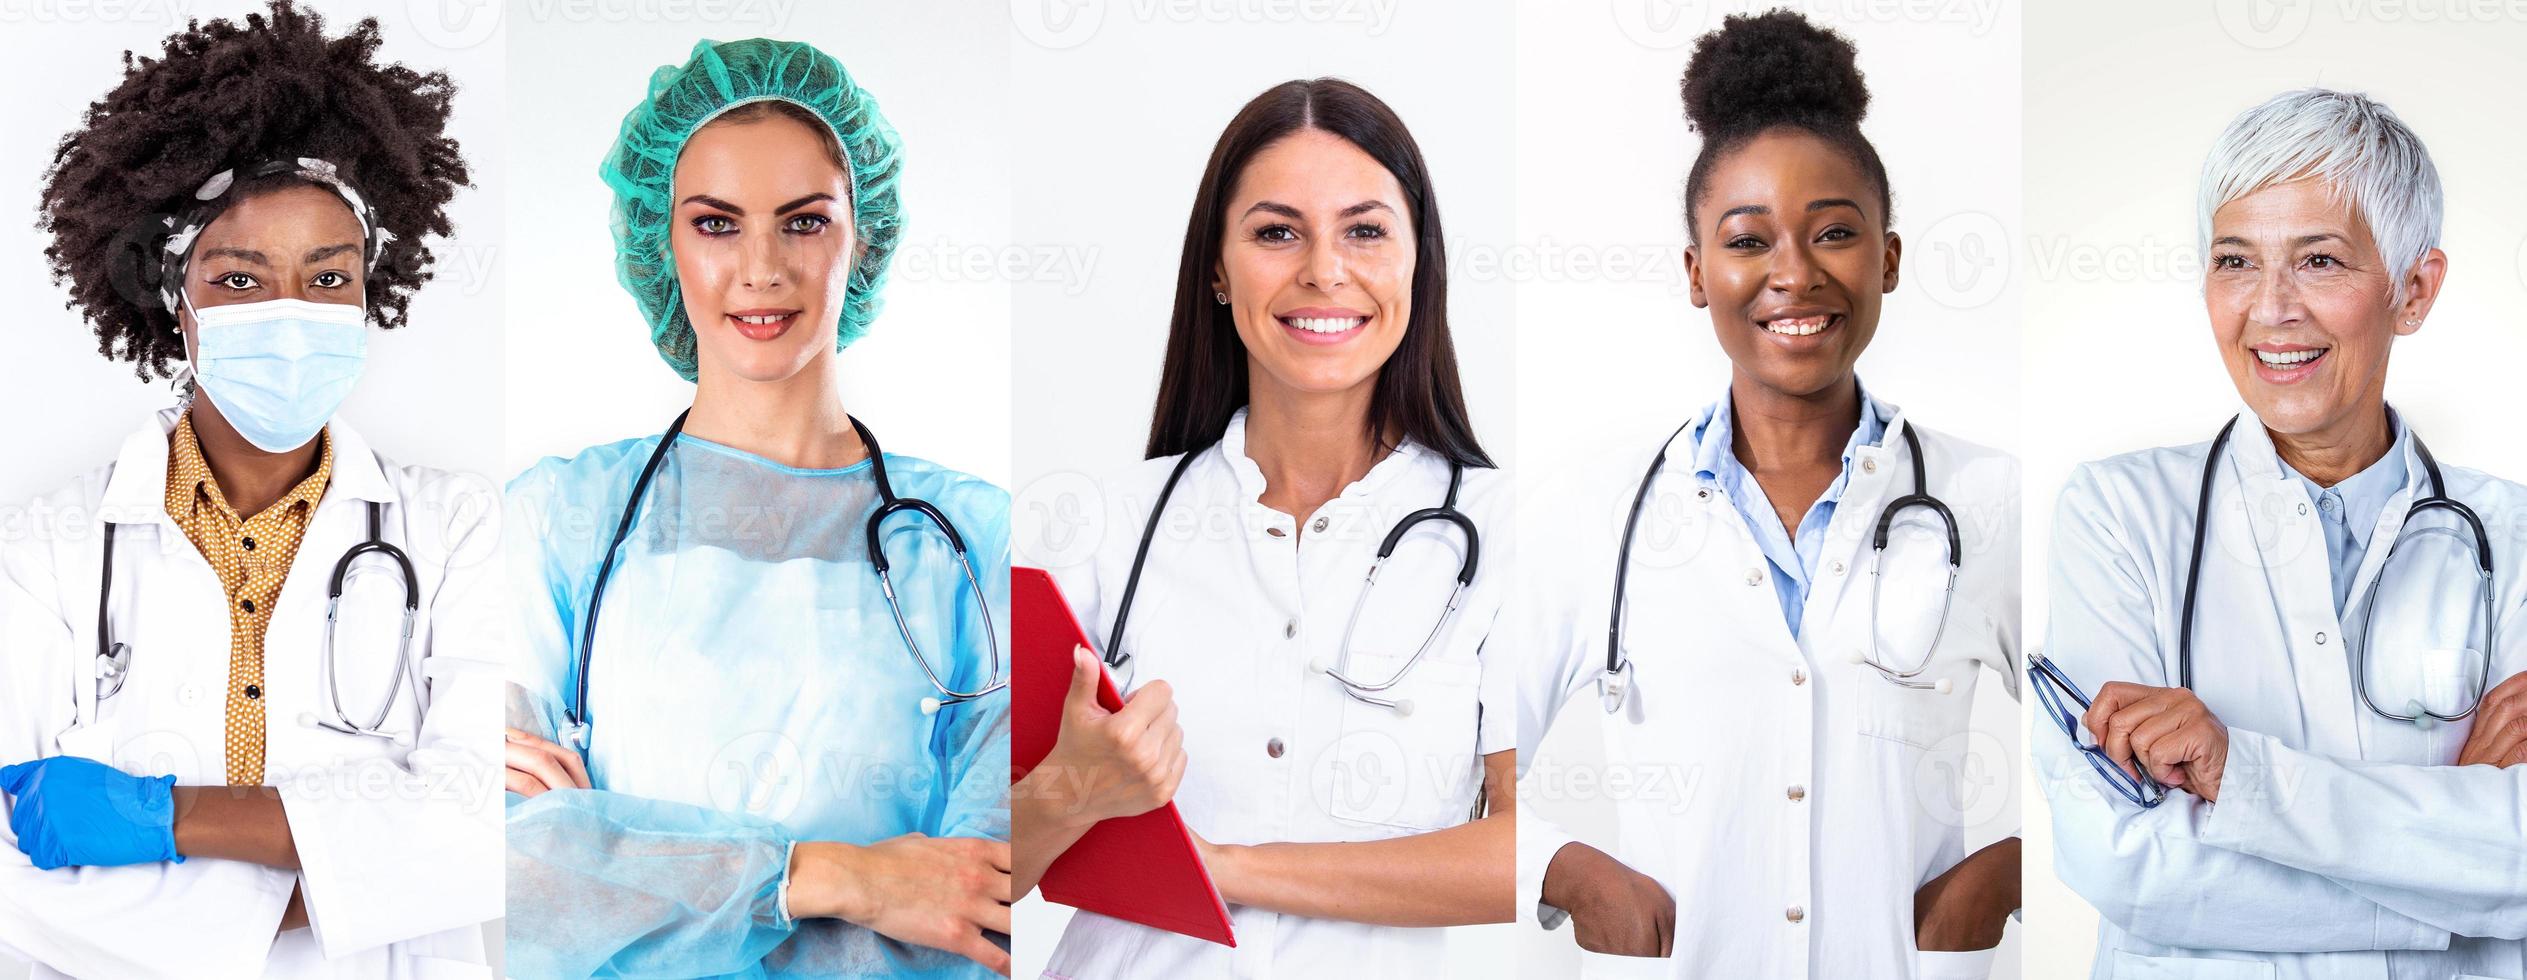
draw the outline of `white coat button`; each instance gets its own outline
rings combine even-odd
[[[1803,669],[1794,669],[1791,676],[1791,682],[1796,686],[1805,684],[1806,676]]]
[[[2307,513],[2307,506],[2304,501],[2296,505],[2296,514],[2303,516]]]
[[[1788,799],[1793,802],[1800,802],[1804,800],[1806,796],[1806,791],[1803,786],[1794,784],[1788,787],[1787,792]]]
[[[1325,517],[1319,517],[1309,526],[1313,532],[1322,533],[1327,529],[1328,521]]]
[[[1285,749],[1284,741],[1276,736],[1268,740],[1266,747],[1266,752],[1269,757],[1277,759],[1283,756]]]
[[[1832,574],[1836,575],[1840,575],[1844,573],[1846,569],[1845,563],[1840,560],[1835,560],[1830,563],[1829,567]]]
[[[1285,533],[1280,527],[1266,528],[1266,533],[1270,536],[1277,538],[1284,537]]]
[[[1298,625],[1295,619],[1291,619],[1286,623],[1284,632],[1285,638],[1294,638],[1298,629]]]
[[[1712,492],[1709,488],[1700,488],[1696,490],[1696,499],[1707,501],[1710,497]]]
[[[1862,465],[1863,472],[1866,474],[1874,474],[1876,467],[1874,459],[1864,459]]]
[[[1786,909],[1784,917],[1793,924],[1803,922],[1806,916],[1802,907],[1794,905]]]
[[[1759,586],[1762,582],[1764,577],[1761,568],[1749,568],[1746,573],[1746,583],[1750,586]]]
[[[190,684],[186,684],[179,687],[177,694],[178,703],[182,705],[192,705],[198,702],[201,693],[197,686]]]
[[[2324,645],[2327,641],[2327,637],[2325,633],[2321,631],[2315,634],[2315,642],[2319,645]]]

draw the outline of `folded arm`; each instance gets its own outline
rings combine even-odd
[[[2445,948],[2451,931],[2404,914],[2323,875],[2224,847],[2208,839],[2204,825],[2214,804],[2177,792],[2156,808],[2142,809],[2112,792],[2049,716],[2039,716],[2029,738],[2054,825],[2056,874],[2110,921],[2144,941],[2172,947],[2280,952]],[[2050,574],[2049,656],[2075,681],[2094,691],[2107,681],[2168,685],[2150,592],[2124,528],[2131,525],[2085,467],[2066,486],[2057,508]],[[2361,816],[2355,821],[2366,835],[2380,835],[2384,826]]]

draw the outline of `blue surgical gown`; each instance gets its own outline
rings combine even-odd
[[[591,789],[508,797],[508,968],[513,976],[985,976],[989,971],[956,955],[898,942],[836,919],[792,919],[781,898],[792,842],[872,843],[906,833],[1008,839],[1006,691],[924,715],[920,701],[937,693],[905,644],[868,554],[864,525],[879,501],[871,465],[805,470],[685,435],[662,462],[607,582],[587,685]],[[655,435],[543,460],[510,483],[507,560],[523,606],[509,722],[550,737],[565,730],[590,590],[636,479],[659,439]],[[930,500],[957,526],[986,599],[977,603],[945,537],[921,517],[899,512],[885,523],[883,542],[904,621],[945,684],[968,692],[990,683],[993,653],[985,622],[1007,636],[1008,496],[1000,487],[919,459],[888,454],[886,471],[897,496]]]

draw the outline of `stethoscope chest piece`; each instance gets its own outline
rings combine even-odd
[[[127,643],[116,642],[111,644],[110,651],[96,654],[96,695],[99,703],[111,698],[120,692],[127,678],[131,656],[131,648]]]
[[[1601,703],[1608,714],[1615,714],[1621,710],[1626,701],[1632,680],[1633,666],[1628,658],[1623,658],[1615,668],[1602,671],[1598,679],[1598,686]]]

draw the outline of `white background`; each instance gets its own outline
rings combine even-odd
[[[500,477],[506,479],[544,455],[571,455],[588,446],[662,431],[694,391],[659,358],[633,299],[616,284],[609,221],[612,194],[598,177],[598,166],[656,66],[684,63],[695,42],[762,36],[810,42],[835,57],[875,98],[902,138],[904,167],[899,186],[906,226],[884,294],[886,304],[868,334],[842,353],[844,403],[893,453],[922,457],[1005,486],[1009,476],[1009,288],[998,277],[967,275],[969,261],[994,258],[1008,235],[1011,152],[1008,140],[1008,21],[989,4],[710,4],[595,7],[648,11],[653,16],[576,16],[573,7],[530,3],[510,6],[506,26],[512,78],[507,129],[521,160],[534,162],[510,175],[507,425]]]
[[[2496,369],[2527,352],[2515,313],[2527,299],[2526,189],[2515,178],[2527,145],[2514,124],[2527,24],[2464,17],[2502,11],[2465,4],[2223,3],[2162,3],[2142,12],[2123,5],[2042,4],[2030,13],[2025,34],[2028,207],[2016,263],[2027,284],[2028,390],[2024,460],[2028,508],[2027,627],[2041,641],[2051,508],[2073,465],[2147,447],[2204,442],[2241,403],[2214,349],[2201,299],[2196,207],[2197,176],[2212,141],[2235,115],[2282,91],[2312,85],[2365,92],[2392,107],[2433,153],[2448,200],[2443,246],[2451,267],[2442,297],[2419,333],[2395,343],[2387,396],[2443,460],[2519,480],[2527,468],[2503,399],[2485,397],[2484,385],[2503,383]],[[2083,974],[2094,954],[2097,914],[2053,876],[2049,816],[2027,765],[2026,902],[2030,975]],[[2062,737],[2050,722],[2038,720],[2034,738]]]
[[[15,94],[0,103],[0,169],[0,277],[0,294],[13,298],[5,382],[0,384],[0,416],[16,420],[0,452],[0,508],[15,508],[111,461],[125,437],[174,400],[167,382],[140,382],[129,364],[100,357],[92,327],[64,305],[68,293],[50,282],[43,250],[50,240],[33,226],[42,178],[59,138],[77,128],[88,104],[120,82],[125,50],[153,56],[187,18],[240,17],[263,4],[220,1],[104,7],[14,5],[0,8],[0,90]],[[485,473],[498,470],[503,363],[497,358],[504,276],[499,264],[505,178],[511,173],[501,112],[508,76],[499,44],[442,44],[450,35],[419,29],[406,3],[389,0],[327,2],[327,33],[338,36],[364,15],[381,21],[381,59],[448,73],[458,86],[449,132],[460,144],[473,183],[447,207],[455,236],[429,242],[437,258],[436,278],[413,295],[406,328],[371,332],[367,372],[340,415],[382,454],[398,462]],[[501,962],[498,922],[484,927],[494,964]],[[25,966],[0,957],[0,979],[25,976]]]
[[[1457,274],[1467,249],[1498,248],[1508,238],[1512,187],[1510,12],[1500,3],[1326,3],[1317,18],[1294,6],[1281,18],[1265,7],[1178,9],[1120,1],[1079,5],[1017,3],[1012,125],[1022,160],[1016,176],[1016,241],[1039,256],[1018,286],[1017,350],[1027,369],[1017,377],[1017,563],[1030,564],[1028,543],[1043,533],[1040,516],[1062,491],[1117,472],[1140,459],[1155,395],[1185,228],[1205,162],[1221,130],[1249,99],[1283,80],[1335,75],[1359,84],[1388,103],[1409,127],[1431,171],[1451,257],[1450,322],[1474,427],[1485,449],[1505,465],[1514,465],[1509,282]],[[1431,965],[1432,976],[1507,976],[1514,925],[1454,929],[1445,962]],[[1038,975],[1071,912],[1032,897],[1017,906],[1016,976]]]

